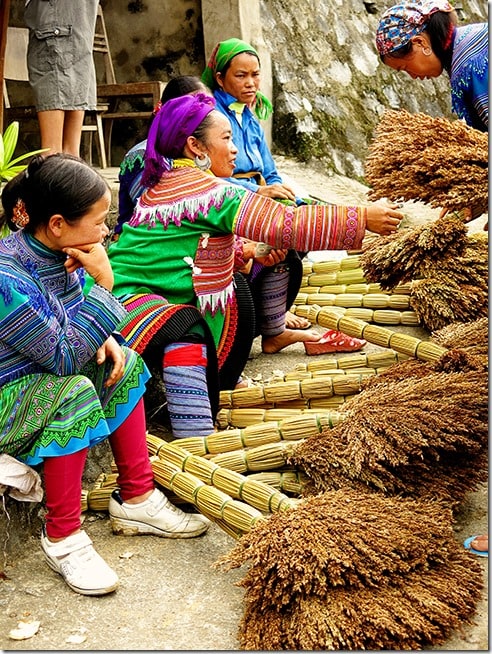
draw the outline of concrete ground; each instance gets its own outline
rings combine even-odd
[[[29,537],[14,555],[9,551],[2,534],[3,568],[7,577],[0,582],[0,648],[5,651],[16,650],[238,650],[237,628],[244,609],[242,589],[234,584],[243,577],[244,571],[221,572],[213,567],[214,562],[233,547],[235,540],[214,524],[204,536],[189,540],[170,540],[153,537],[124,537],[112,535],[105,513],[87,513],[84,527],[95,543],[98,551],[120,576],[120,587],[114,594],[97,598],[85,597],[72,592],[44,562],[37,537]],[[352,202],[364,199],[366,187],[345,178],[327,176],[311,168],[279,157],[279,169],[315,196],[334,202]],[[454,634],[438,650],[488,651],[488,559],[480,558],[484,579],[484,588],[473,623]],[[306,362],[303,345],[296,344],[275,355],[263,355],[258,340],[254,344],[245,372],[246,377],[268,380],[275,371],[289,372],[299,362]],[[465,498],[455,524],[456,538],[460,543],[469,535],[487,532],[487,486],[483,486]],[[21,622],[39,621],[38,633],[26,640],[12,640],[8,634]],[[116,180],[116,169],[105,172],[110,180]],[[422,207],[408,208],[423,216]]]

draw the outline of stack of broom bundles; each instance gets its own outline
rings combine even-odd
[[[412,280],[410,294],[410,304],[418,317],[420,323],[430,331],[434,331],[454,322],[470,322],[488,315],[488,239],[485,233],[468,235],[466,226],[455,213],[437,219],[433,223],[374,240],[361,257],[361,265],[368,281],[378,282],[383,289],[391,289],[404,282]]]
[[[471,619],[481,591],[481,567],[453,536],[453,512],[466,493],[486,477],[487,421],[486,357],[483,343],[487,335],[483,322],[470,328],[480,342],[461,350],[461,328],[447,330],[441,340],[453,350],[428,342],[425,351],[411,344],[420,357],[399,362],[380,374],[367,377],[361,392],[343,405],[342,419],[334,425],[313,416],[210,435],[204,439],[186,439],[169,444],[154,439],[148,449],[160,459],[153,464],[157,480],[182,498],[193,502],[239,542],[218,564],[228,569],[250,563],[242,584],[245,588],[245,611],[239,630],[240,647],[253,650],[298,649],[420,649],[444,642],[452,629]],[[243,471],[267,469],[290,462],[302,489],[303,499],[290,498],[257,478],[237,472],[235,460],[242,458]],[[398,349],[411,349],[400,341],[406,335],[399,335]],[[287,437],[283,453],[274,448]],[[348,321],[349,328],[356,329],[356,321]],[[391,343],[395,336],[384,334]],[[201,455],[189,452],[201,448]]]
[[[375,137],[365,163],[366,182],[371,188],[368,197],[374,200],[386,197],[391,199],[420,200],[434,207],[441,207],[456,211],[468,208],[477,208],[476,215],[488,211],[488,134],[469,127],[463,121],[429,116],[423,113],[411,114],[404,110],[386,112],[376,129]]]
[[[388,345],[412,358],[396,363],[381,374],[366,376],[360,392],[344,403],[340,421],[333,424],[322,415],[300,416],[266,424],[167,443],[150,435],[148,440],[156,481],[186,502],[191,502],[238,541],[234,548],[219,564],[229,568],[250,564],[242,583],[245,589],[245,613],[238,633],[242,648],[260,650],[287,649],[420,649],[442,643],[454,628],[471,619],[481,590],[481,567],[453,536],[453,510],[486,474],[487,420],[486,348],[483,343],[461,350],[461,328],[447,330],[438,345],[353,320],[328,315],[328,326],[354,332],[364,331],[368,341]],[[290,463],[291,491],[302,490],[303,498],[290,497],[269,484],[233,468],[239,458],[246,472],[253,466],[259,471],[282,470]],[[487,339],[483,323],[469,329],[481,342]]]
[[[240,584],[246,588],[246,610],[240,626],[239,638],[244,649],[259,650],[377,649],[409,650],[442,643],[452,629],[472,616],[481,588],[481,568],[453,537],[452,511],[478,482],[487,478],[487,438],[486,327],[482,321],[471,328],[480,341],[474,348],[448,350],[437,362],[407,360],[366,381],[366,387],[343,406],[342,420],[329,431],[307,437],[292,450],[291,461],[311,478],[311,484],[303,487],[304,500],[292,510],[272,515],[267,522],[259,521],[218,564],[228,569],[249,563],[248,571]],[[447,329],[440,339],[453,347],[459,346],[463,328]]]
[[[352,255],[346,259],[356,259],[360,269],[351,269],[346,272],[357,272],[364,283],[350,284],[350,293],[341,284],[314,286],[325,274],[316,272],[307,275],[291,310],[297,315],[307,316],[311,306],[329,307],[332,312],[342,316],[359,318],[365,321],[390,325],[421,325],[430,331],[438,330],[451,323],[473,321],[488,314],[488,240],[486,232],[470,233],[458,214],[450,214],[422,226],[400,229],[396,234],[367,241],[362,254]],[[339,266],[341,262],[328,260],[311,264],[318,270],[331,264]]]

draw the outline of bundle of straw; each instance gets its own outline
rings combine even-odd
[[[364,250],[361,260],[361,264],[369,281],[379,283],[382,289],[391,289],[403,282],[407,282],[427,276],[446,258],[454,261],[465,252],[468,242],[466,225],[456,216],[445,216],[425,225],[409,229],[403,230],[392,235],[380,237]]]
[[[454,210],[478,206],[479,213],[487,211],[488,201],[488,135],[470,127],[460,120],[449,121],[445,118],[434,118],[421,113],[411,114],[404,110],[386,112],[378,126],[365,163],[366,180],[371,189],[368,194],[369,199],[389,198],[393,199],[420,200],[434,207],[444,207]]]
[[[485,361],[488,356],[489,345],[488,340],[488,318],[484,317],[471,322],[461,323],[453,323],[439,330],[432,335],[432,340],[444,347],[450,349],[459,348],[465,350],[471,355],[482,357]]]
[[[377,280],[383,288],[391,288],[403,281],[413,280],[410,293],[410,305],[414,310],[419,323],[431,331],[439,329],[450,323],[472,321],[488,314],[488,238],[482,234],[467,236],[465,228],[458,219],[443,217],[428,225],[399,234],[383,238],[366,250],[362,257],[362,264],[369,279]]]
[[[402,494],[407,496],[439,498],[450,505],[459,503],[466,492],[473,489],[486,478],[488,433],[488,396],[487,377],[482,370],[471,370],[460,372],[437,372],[426,369],[427,375],[415,372],[409,376],[408,366],[404,362],[405,374],[400,380],[395,376],[395,368],[368,382],[368,386],[357,396],[347,401],[342,408],[342,420],[330,431],[306,439],[295,449],[289,462],[307,473],[311,479],[314,492],[347,487],[377,490],[388,495]]]
[[[445,353],[445,349],[434,343],[416,338],[406,334],[398,333],[383,327],[367,323],[361,320],[340,316],[331,309],[312,306],[306,312],[297,306],[295,313],[306,318],[319,325],[344,332],[349,335],[365,339],[369,342],[380,346],[390,348],[399,353],[425,361],[436,361]]]
[[[480,565],[468,555],[453,536],[450,513],[437,503],[378,497],[374,493],[361,494],[349,489],[324,494],[301,503],[297,508],[271,516],[267,522],[258,522],[217,565],[227,570],[249,564],[248,571],[240,583],[246,590],[246,610],[240,626],[239,638],[242,649],[261,651],[270,650],[389,650],[421,649],[427,645],[441,643],[462,620],[470,621],[478,600],[482,584]]]

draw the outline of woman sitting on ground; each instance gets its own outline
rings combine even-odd
[[[291,266],[289,271],[286,265],[275,266],[286,258],[287,250],[277,250],[262,255],[257,252],[256,243],[237,237],[234,244],[235,270],[234,282],[236,286],[237,307],[238,317],[235,330],[231,325],[231,332],[235,334],[230,339],[232,345],[220,360],[220,388],[225,389],[234,388],[234,382],[237,378],[238,365],[245,365],[249,350],[244,344],[250,343],[251,339],[262,332],[264,307],[275,305],[275,311],[284,311],[293,302],[298,290],[302,273],[302,266],[299,260],[294,274]],[[117,240],[125,224],[131,217],[138,199],[144,190],[142,180],[147,139],[132,148],[125,157],[120,167],[119,182],[118,220],[114,230],[113,240]],[[168,100],[199,92],[208,93],[207,86],[196,76],[180,76],[172,79],[167,83],[156,111]],[[166,398],[161,398],[162,392],[158,378],[161,374],[154,369],[150,392],[156,400],[149,401],[147,406],[167,403]],[[139,353],[143,355],[149,365],[155,360],[160,358],[140,348]],[[185,431],[174,426],[173,433],[184,437]],[[134,345],[134,334],[125,332],[125,336],[129,339],[130,345]],[[294,316],[300,326],[307,327],[305,319]],[[132,309],[132,322],[136,321],[135,309]],[[201,428],[198,433],[206,436],[209,432],[208,427],[206,435]],[[238,386],[246,385],[245,381],[238,381]],[[250,320],[255,313],[256,320]],[[177,416],[171,409],[171,416]],[[165,329],[163,319],[161,327]]]
[[[403,215],[387,205],[374,203],[366,207],[319,205],[288,206],[224,181],[221,177],[229,177],[235,167],[236,149],[233,143],[230,123],[215,107],[214,99],[201,93],[171,100],[163,105],[153,122],[148,136],[143,183],[148,187],[138,200],[135,212],[124,228],[118,241],[110,245],[109,255],[115,276],[115,291],[118,295],[140,292],[160,294],[172,303],[188,303],[198,307],[212,331],[220,360],[230,349],[234,326],[237,322],[236,290],[233,283],[235,234],[253,241],[267,243],[277,250],[298,249],[302,250],[353,249],[360,247],[366,228],[381,235],[395,232]],[[285,329],[284,314],[274,310],[269,317],[269,328],[261,337],[264,352],[276,352],[293,341],[292,330]],[[304,332],[305,341],[321,338],[317,332]],[[244,365],[241,360],[236,373],[236,381]],[[248,354],[251,346],[249,342],[243,344]]]
[[[109,231],[105,223],[112,198],[106,182],[86,163],[72,155],[56,154],[46,157],[35,157],[26,169],[7,184],[1,194],[5,217],[14,233],[0,241],[0,451],[31,465],[43,464],[47,514],[41,544],[48,565],[61,575],[73,591],[90,596],[112,592],[118,585],[117,575],[96,552],[88,535],[81,528],[80,511],[83,472],[88,449],[108,437],[118,471],[119,491],[114,491],[108,507],[113,532],[127,535],[150,534],[173,538],[195,537],[207,530],[207,521],[199,515],[186,514],[172,504],[155,486],[147,449],[145,417],[142,398],[149,373],[139,354],[119,344],[113,334],[127,311],[112,293],[113,275],[103,242]],[[82,291],[85,271],[96,281],[85,297]]]

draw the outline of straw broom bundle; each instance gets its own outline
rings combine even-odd
[[[312,322],[331,329],[342,331],[350,336],[365,339],[369,342],[380,346],[390,348],[401,354],[417,358],[424,361],[436,361],[445,353],[445,349],[434,343],[421,340],[406,334],[398,333],[381,326],[370,324],[364,321],[339,315],[330,308],[313,306],[305,311],[297,306],[295,314],[307,318]]]
[[[383,288],[390,288],[405,280],[413,279],[410,292],[410,303],[420,324],[433,331],[453,322],[470,321],[488,314],[488,240],[485,235],[466,236],[459,219],[443,217],[428,225],[400,234],[382,238],[364,252],[361,260],[368,278],[373,280],[377,279]]]
[[[488,318],[484,317],[471,322],[461,323],[453,323],[439,330],[432,335],[432,340],[444,347],[450,349],[459,348],[464,350],[473,356],[483,357],[486,361],[488,354]]]
[[[469,238],[469,245],[464,254],[455,260],[446,258],[432,273],[432,277],[419,280],[413,282],[410,301],[420,322],[432,331],[440,329],[451,323],[472,321],[488,315],[488,240],[482,236]]]
[[[273,515],[266,521],[257,523],[217,565],[227,570],[249,563],[248,571],[240,583],[246,590],[246,612],[241,622],[239,637],[242,649],[257,650],[340,650],[420,649],[429,644],[439,644],[464,620],[470,621],[482,587],[481,568],[453,538],[450,512],[436,502],[380,497],[373,493],[360,494],[350,488],[326,493],[302,502],[295,509]]]
[[[347,487],[378,490],[388,495],[400,494],[418,497],[434,497],[451,504],[460,502],[464,494],[486,478],[488,429],[488,400],[487,377],[482,370],[471,370],[461,372],[431,372],[423,376],[417,374],[399,379],[387,379],[391,372],[383,373],[380,379],[373,378],[359,395],[349,400],[343,405],[342,420],[331,430],[306,439],[295,448],[289,462],[307,473],[311,479],[314,492]]]
[[[379,283],[382,289],[391,289],[402,283],[429,276],[445,258],[456,261],[459,256],[465,253],[467,242],[467,227],[456,215],[441,218],[419,227],[404,230],[388,236],[384,236],[372,241],[371,245],[366,247],[361,259],[361,263],[368,281]]]
[[[444,118],[434,118],[421,113],[411,114],[404,110],[386,112],[376,129],[375,136],[365,163],[366,180],[371,189],[367,196],[373,200],[385,197],[392,199],[420,200],[434,207],[444,207],[455,210],[475,206],[479,206],[479,213],[487,211],[488,199],[488,135],[470,127],[460,120],[450,121]]]

